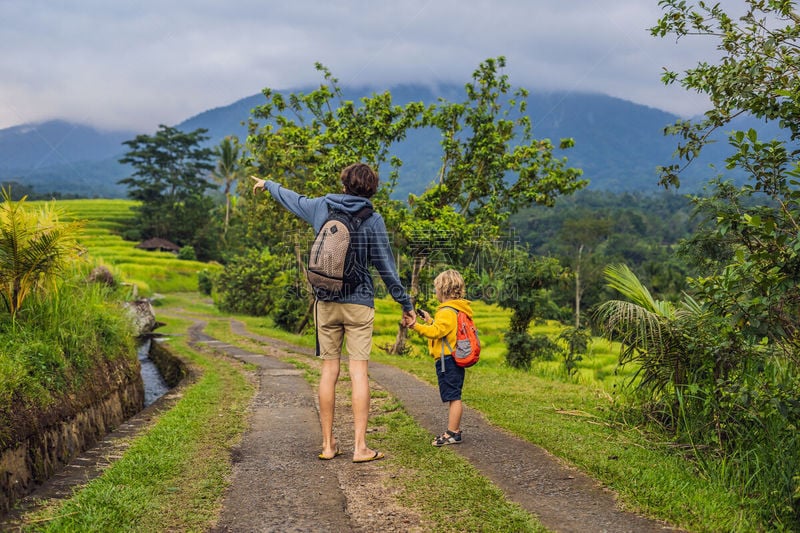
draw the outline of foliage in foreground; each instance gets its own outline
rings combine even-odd
[[[65,223],[59,221],[60,210],[50,201],[37,207],[26,205],[25,198],[15,201],[11,199],[9,191],[3,189],[0,207],[0,299],[13,319],[21,309],[26,299],[37,292],[53,289],[63,271],[78,255],[77,240],[80,224],[76,223]]]
[[[795,1],[746,0],[734,16],[718,4],[680,0],[661,0],[664,15],[650,31],[657,36],[701,36],[715,43],[720,59],[715,62],[701,62],[681,74],[666,70],[662,81],[707,95],[712,106],[699,121],[679,121],[669,131],[682,139],[677,151],[681,163],[661,168],[661,184],[678,187],[680,171],[702,153],[713,132],[728,126],[735,117],[746,114],[778,124],[782,138],[762,139],[755,130],[730,132],[728,141],[734,152],[726,161],[726,168],[744,170],[749,180],[738,187],[720,177],[710,183],[710,196],[693,200],[704,224],[683,248],[703,275],[690,280],[690,290],[698,305],[686,316],[660,317],[655,323],[669,329],[669,337],[653,336],[642,355],[657,362],[665,345],[682,347],[685,366],[670,379],[664,395],[656,397],[680,440],[687,440],[697,449],[709,446],[723,458],[726,469],[705,468],[708,474],[720,477],[745,494],[758,494],[764,503],[762,512],[770,527],[796,529],[800,524],[800,334],[800,162],[800,80],[800,18]],[[631,316],[627,326],[635,329],[640,317]],[[696,454],[701,463],[708,452]],[[667,338],[678,343],[663,343]]]
[[[796,495],[800,489],[800,403],[796,397],[800,386],[800,374],[773,346],[750,343],[728,323],[688,297],[679,305],[653,299],[649,292],[626,267],[607,269],[608,280],[625,298],[606,302],[596,313],[606,335],[622,343],[620,363],[635,363],[640,368],[637,386],[645,401],[645,413],[671,434],[671,438],[690,447],[701,471],[739,494],[743,498],[757,496],[763,504],[764,520],[780,527],[798,523]]]
[[[119,294],[114,287],[86,281],[87,270],[77,269],[54,290],[31,298],[13,321],[10,317],[0,318],[0,446],[12,430],[6,422],[12,410],[47,407],[66,395],[90,387],[91,368],[104,366],[106,361],[124,359],[129,372],[138,372],[138,363],[133,342],[133,332],[130,318],[120,304]]]

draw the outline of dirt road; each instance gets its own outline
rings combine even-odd
[[[280,357],[292,354],[313,357],[300,349],[249,333],[242,324],[234,322],[231,327],[235,333],[268,344],[266,357],[206,339],[206,344],[219,351],[257,365],[261,368],[261,387],[253,407],[253,424],[237,453],[238,460],[218,531],[427,531],[432,527],[411,511],[398,507],[382,480],[386,474],[383,462],[355,466],[348,459],[329,461],[314,461],[321,437],[311,389],[290,365],[278,362]],[[607,531],[612,532],[642,532],[675,530],[668,525],[619,510],[612,493],[584,474],[563,464],[545,451],[489,424],[477,411],[467,408],[463,427],[470,440],[454,448],[505,493],[507,497],[538,517],[547,528],[561,532]],[[384,389],[401,401],[404,408],[424,428],[436,435],[444,413],[438,413],[430,407],[441,403],[435,388],[390,365],[370,363],[370,374],[374,387]],[[347,407],[336,411],[336,432],[343,450],[353,446],[343,438],[351,433]],[[347,397],[337,398],[337,405],[347,405]]]

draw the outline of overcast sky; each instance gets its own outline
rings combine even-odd
[[[399,83],[467,83],[478,64],[486,58],[504,55],[511,84],[534,91],[554,89],[576,92],[599,92],[686,116],[705,111],[705,101],[677,87],[665,87],[660,80],[662,67],[681,70],[709,57],[711,42],[653,38],[647,30],[661,16],[657,0],[284,0],[70,0],[0,0],[0,128],[58,118],[102,128],[154,132],[159,124],[175,124],[198,113],[260,92],[264,88],[291,89],[321,82],[313,63],[322,62],[346,86],[370,85],[382,90]]]

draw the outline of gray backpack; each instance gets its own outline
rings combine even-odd
[[[318,232],[312,245],[308,261],[307,276],[312,287],[326,291],[332,294],[346,294],[363,281],[363,273],[366,269],[365,265],[358,265],[356,252],[367,244],[362,233],[358,231],[363,222],[373,214],[373,209],[366,206],[354,214],[338,210],[328,206],[328,217]]]

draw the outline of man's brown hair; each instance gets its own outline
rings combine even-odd
[[[343,169],[340,176],[345,189],[345,193],[366,198],[370,198],[377,192],[379,180],[377,173],[368,165],[363,163],[356,163],[348,166]]]

